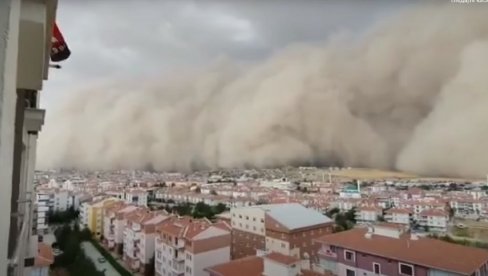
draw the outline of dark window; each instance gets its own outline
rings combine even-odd
[[[334,246],[330,246],[330,251],[334,253],[336,253],[336,247]]]
[[[346,269],[346,276],[355,276],[355,271],[354,270]]]
[[[381,269],[380,264],[376,263],[373,264],[373,269],[375,274],[381,274]]]
[[[350,261],[354,261],[354,252],[350,251],[345,251],[345,259]]]
[[[399,271],[401,275],[405,275],[412,276],[414,275],[413,267],[412,265],[404,264],[400,263],[399,266]]]

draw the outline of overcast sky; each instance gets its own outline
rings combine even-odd
[[[65,95],[86,85],[121,78],[159,75],[183,66],[203,66],[222,56],[245,62],[254,62],[267,57],[274,52],[295,43],[313,43],[325,41],[332,34],[346,31],[360,35],[376,23],[405,9],[411,1],[369,1],[365,0],[349,1],[303,0],[265,0],[189,1],[138,0],[70,1],[59,1],[58,14],[58,23],[72,52],[71,58],[63,63],[63,70],[51,70],[50,77],[43,91],[42,104],[49,108]]]

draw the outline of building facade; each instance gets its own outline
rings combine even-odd
[[[420,237],[407,231],[406,227],[390,224],[382,224],[364,228],[358,228],[322,237],[316,240],[321,246],[319,253],[319,262],[316,269],[336,275],[353,276],[358,275],[365,276],[382,275],[401,276],[467,275],[488,275],[488,251],[449,243],[435,239]]]
[[[0,2],[0,181],[3,185],[0,195],[0,214],[4,219],[0,227],[0,275],[23,275],[29,272],[34,262],[34,257],[37,253],[37,244],[30,245],[32,230],[34,198],[33,179],[36,147],[38,134],[44,121],[44,110],[39,109],[39,91],[42,90],[43,81],[47,79],[51,46],[52,33],[57,4],[55,0],[36,1],[32,0],[6,0]]]

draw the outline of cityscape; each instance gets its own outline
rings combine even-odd
[[[35,175],[36,197],[36,211],[34,215],[34,233],[49,236],[61,216],[75,210],[78,229],[88,229],[93,236],[91,242],[96,243],[111,260],[130,273],[147,275],[263,275],[351,275],[352,268],[359,269],[368,275],[396,275],[396,268],[403,275],[450,273],[454,275],[485,274],[488,257],[488,185],[486,180],[475,180],[440,178],[421,178],[406,174],[364,169],[344,168],[287,167],[278,169],[220,170],[189,173],[163,173],[129,170],[88,172],[73,170],[36,171]],[[463,259],[467,256],[473,259],[471,266],[463,262],[453,263],[450,258]],[[110,267],[106,275],[116,274],[115,269]]]
[[[60,0],[0,0],[0,243],[0,276],[488,276],[488,77],[488,1],[462,0],[367,0],[259,0],[114,0],[92,1]]]

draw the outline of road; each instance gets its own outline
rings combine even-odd
[[[89,242],[82,242],[81,246],[87,256],[93,261],[98,271],[105,271],[105,275],[108,276],[120,276],[120,275],[112,266],[108,261],[101,263],[98,260],[98,258],[103,258],[103,257],[97,249]]]

